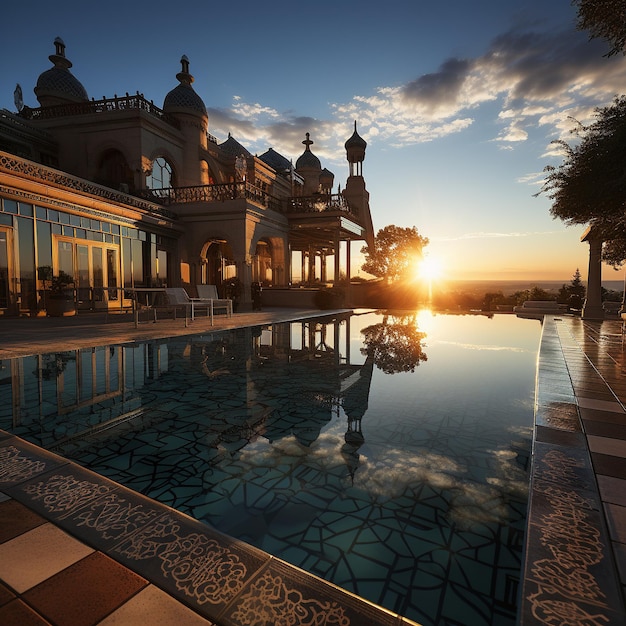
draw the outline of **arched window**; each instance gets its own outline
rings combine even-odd
[[[215,184],[215,181],[207,161],[203,160],[201,163],[201,185],[211,185]]]
[[[148,188],[153,190],[170,188],[174,186],[174,179],[172,167],[164,157],[158,157],[153,161],[151,174],[146,177],[146,184]]]
[[[134,186],[133,174],[124,156],[119,150],[112,149],[104,152],[100,158],[96,182],[127,193],[133,190]]]

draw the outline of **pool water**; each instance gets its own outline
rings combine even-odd
[[[2,361],[0,427],[43,446],[391,610],[423,624],[515,625],[527,502],[536,363],[541,323],[508,315],[433,315],[425,311],[413,314],[385,312],[341,315],[272,325],[28,357]]]

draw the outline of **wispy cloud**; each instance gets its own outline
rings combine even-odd
[[[449,58],[434,72],[421,75],[401,86],[381,86],[372,93],[355,95],[349,102],[331,104],[331,119],[325,120],[297,116],[292,112],[280,112],[259,103],[246,103],[235,95],[231,108],[209,110],[211,132],[225,134],[230,131],[239,140],[263,151],[271,146],[289,157],[307,131],[314,131],[315,153],[324,158],[334,159],[353,121],[358,120],[360,134],[368,141],[384,142],[387,147],[392,148],[427,142],[462,132],[489,114],[493,119],[486,120],[493,133],[492,140],[507,148],[514,148],[539,130],[547,145],[550,139],[567,138],[576,120],[586,122],[590,120],[596,107],[608,104],[626,86],[626,58],[619,56],[607,60],[602,42],[589,41],[586,34],[575,30],[558,32],[507,32],[493,40],[484,54],[472,59]],[[545,157],[559,156],[551,147],[546,147]]]
[[[453,237],[435,237],[431,238],[431,241],[443,242],[444,241],[458,241],[478,239],[516,238],[525,237],[529,237],[548,236],[553,235],[560,231],[544,231],[542,232],[478,232],[466,233]]]

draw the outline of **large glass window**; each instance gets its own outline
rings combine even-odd
[[[35,257],[35,253],[34,220],[27,218],[17,217],[18,233],[19,259],[19,272],[21,299],[21,308],[33,310],[36,308]]]
[[[5,230],[0,230],[0,308],[8,308],[9,304],[9,291],[10,281],[9,262],[10,258],[9,251],[9,232]]]

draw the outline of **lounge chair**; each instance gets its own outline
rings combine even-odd
[[[207,316],[211,316],[211,325],[213,322],[213,305],[211,301],[198,298],[190,298],[185,289],[183,288],[166,288],[165,291],[170,306],[175,307],[184,307],[186,312],[189,312],[192,322],[195,318],[195,314],[196,310],[203,309],[207,310]]]
[[[212,285],[198,284],[197,288],[199,300],[204,301],[212,301],[212,310],[219,309],[225,309],[227,316],[231,317],[233,312],[232,299],[224,298],[219,298],[216,286]]]

